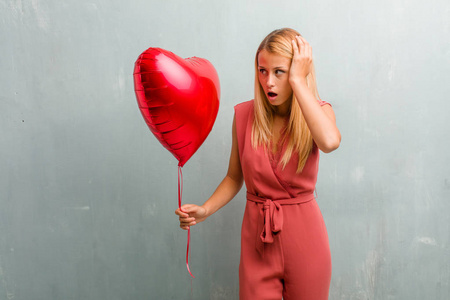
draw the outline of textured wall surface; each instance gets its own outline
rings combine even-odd
[[[322,154],[317,188],[318,200],[328,228],[333,262],[330,299],[450,299],[450,151],[449,101],[450,87],[450,4],[447,0],[421,1],[380,0],[360,1],[232,1],[64,0],[0,0],[0,299],[54,300],[79,299],[237,299],[240,228],[245,200],[243,191],[228,205],[205,222],[192,229],[190,265],[196,279],[191,281],[184,263],[186,232],[179,229],[176,216],[177,162],[153,137],[140,115],[134,94],[132,74],[136,57],[149,46],[165,48],[183,57],[196,56],[207,58],[217,69],[221,82],[221,105],[215,126],[205,143],[184,167],[184,203],[203,203],[225,175],[230,148],[233,105],[252,98],[254,53],[261,39],[274,28],[294,27],[312,44],[320,96],[333,104],[342,137],[341,148],[330,154]]]

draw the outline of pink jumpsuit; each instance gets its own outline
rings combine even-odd
[[[296,174],[298,157],[294,154],[284,170],[278,163],[282,152],[275,155],[261,147],[255,150],[251,144],[251,134],[253,119],[253,100],[235,105],[235,117],[240,160],[247,192],[247,199],[241,231],[241,256],[239,268],[240,300],[281,300],[321,300],[327,299],[331,277],[331,259],[326,228],[319,208],[314,197],[314,193],[318,170],[319,150],[315,144],[302,172]],[[321,100],[320,105],[330,104]]]

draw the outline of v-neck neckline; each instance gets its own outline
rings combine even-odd
[[[270,157],[272,162],[275,162],[275,166],[279,161],[281,157],[281,155],[284,150],[284,148],[286,140],[286,133],[288,122],[288,118],[284,118],[283,123],[283,125],[280,130],[280,134],[276,143],[276,151],[273,151],[274,146],[274,142],[272,138],[270,141],[269,147],[269,151]]]

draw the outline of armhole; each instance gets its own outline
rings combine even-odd
[[[327,104],[331,106],[332,106],[331,103],[321,100],[318,101],[321,106],[327,105]]]
[[[243,152],[245,144],[246,134],[252,134],[247,132],[247,127],[249,119],[250,113],[252,113],[253,107],[253,101],[247,101],[234,106],[235,115],[234,115],[236,126],[236,132],[238,144],[239,154],[241,156]]]

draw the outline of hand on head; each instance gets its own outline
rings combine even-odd
[[[293,56],[290,70],[289,79],[291,82],[299,79],[304,80],[311,70],[312,60],[312,48],[308,42],[301,36],[297,36],[293,41],[292,39],[293,52]]]

